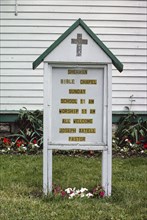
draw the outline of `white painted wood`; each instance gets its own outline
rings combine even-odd
[[[99,1],[101,0],[94,1],[86,0],[84,3],[84,5],[89,6],[95,6],[93,7],[102,6],[110,6],[108,7],[114,6],[123,7],[121,6],[128,7],[137,7],[137,8],[141,7],[145,7],[146,5],[145,1],[144,0],[140,1],[124,0],[110,1],[112,2],[104,1]],[[24,5],[32,5],[30,6],[37,5],[43,5],[47,6],[48,5],[61,6],[61,5],[65,6],[70,5],[70,6],[77,5],[77,1],[73,0],[67,1],[66,0],[62,1],[51,1],[45,0],[39,1],[41,0],[35,0],[31,1],[21,0],[21,4]],[[13,5],[15,4],[14,0],[9,1],[1,0],[1,4],[4,5]],[[83,1],[78,1],[78,5],[82,7],[83,7]]]
[[[111,63],[111,62],[110,58],[106,55],[102,49],[97,46],[97,45],[90,37],[85,31],[82,27],[78,26],[75,30],[64,39],[58,47],[57,47],[46,57],[44,61],[47,62],[58,62],[59,59],[61,63],[62,62],[83,62],[88,63],[92,62],[107,63]],[[75,44],[71,44],[71,39],[77,39],[77,33],[83,34],[82,35],[82,39],[86,39],[88,42],[88,43],[82,46],[82,56],[75,56],[76,54],[76,46]],[[89,57],[89,52],[92,55],[90,56]],[[63,54],[63,49],[64,51],[64,57]],[[70,50],[69,52],[69,48],[70,46]]]
[[[43,90],[43,84],[41,83],[34,83],[36,84],[30,83],[13,83],[13,85],[10,81],[9,83],[5,83],[1,84],[1,90],[10,90],[21,91],[19,90],[24,91],[30,91],[38,89],[39,90]],[[10,95],[11,97],[11,94]]]
[[[88,19],[89,21],[90,19],[97,20],[107,20],[109,19],[114,20],[118,20],[123,21],[121,20],[130,21],[132,20],[137,21],[144,21],[145,17],[145,14],[127,14],[120,13],[122,14],[117,13],[111,14],[104,13],[102,14],[98,13],[92,14],[88,13],[82,13],[80,17],[84,20]],[[36,12],[32,13],[27,12],[27,13],[23,13],[19,13],[19,19],[29,19],[27,20],[34,19],[42,18],[45,19],[53,19],[53,15],[54,15],[54,19],[63,20],[65,20],[67,17],[67,13],[59,13],[61,12],[53,13],[49,12],[51,13]],[[14,16],[12,12],[8,13],[1,13],[1,18],[4,19],[14,19]],[[79,13],[77,12],[73,12],[75,13],[69,13],[68,15],[68,19],[72,20],[75,19],[75,20],[79,19]],[[27,18],[26,15],[26,14],[27,14]],[[123,15],[125,14],[125,16]]]
[[[43,50],[47,46],[49,47],[53,42],[52,38],[51,40],[47,40],[42,42],[43,41],[35,40],[29,40],[31,41],[25,40],[18,40],[20,41],[12,40],[14,41],[7,40],[3,40],[1,43],[1,47],[8,48],[43,48]],[[129,42],[107,41],[103,41],[104,44],[109,48],[117,49],[118,47],[122,49],[134,49],[135,47],[136,51],[138,49],[144,49],[146,46],[146,42],[134,42],[130,40]],[[131,56],[127,56],[123,57],[119,56],[119,59],[125,58],[128,59],[130,58],[133,63],[134,60],[132,58]],[[36,57],[32,55],[31,54],[31,59],[27,60],[32,62],[34,61]],[[21,58],[23,58],[22,62],[23,60],[24,62],[26,58],[27,57],[22,54]],[[133,56],[133,57],[134,59],[139,57]],[[17,57],[18,61],[20,60],[18,58],[16,54],[15,57]],[[137,60],[135,61],[136,63],[137,61]],[[50,28],[49,26],[48,28]]]
[[[19,33],[15,34],[2,34],[1,32],[1,40],[11,40],[9,41],[16,40],[26,40],[31,41],[35,39],[35,40],[44,41],[53,41],[57,40],[57,38],[63,33],[58,33],[58,31],[57,32],[56,34],[51,32],[49,33],[39,34],[41,33],[35,34],[35,36],[34,38],[34,34],[23,34]],[[110,41],[117,42],[115,41],[122,42],[134,42],[132,41],[141,42],[146,42],[146,36],[142,35],[131,35],[131,39],[129,35],[123,35],[122,37],[121,33],[114,34],[108,35],[107,32],[105,34],[101,34],[100,31],[97,36],[104,42],[106,41]],[[70,25],[76,20],[73,20],[73,22],[70,21]],[[58,30],[58,26],[57,29]],[[50,31],[50,28],[49,29]]]
[[[25,5],[19,4],[19,13],[27,12],[29,12],[27,13],[36,11],[34,12],[49,13],[47,12],[56,13],[64,13],[65,11],[69,13],[74,13],[72,12],[80,13],[81,11],[81,7],[79,7],[79,5],[72,6],[72,7],[68,5],[68,1],[67,4],[62,7],[59,10],[59,7],[56,7],[49,4],[47,5],[32,5],[30,8],[30,5]],[[124,6],[126,7],[88,7],[84,5],[82,5],[82,13],[102,13],[100,14],[108,13],[106,14],[112,13],[116,13],[116,12],[120,14],[122,13],[129,14],[145,14],[146,12],[145,7],[131,7],[131,8]],[[1,12],[13,12],[14,10],[14,6],[6,5],[1,5]]]
[[[124,105],[119,105],[121,104],[118,105],[114,104],[116,105],[112,105],[112,110],[115,111],[127,111],[125,107],[126,106],[128,106],[129,107],[131,111],[138,111],[142,112],[142,111],[146,112],[147,110],[146,105],[133,105],[135,104],[131,105],[127,105],[127,103],[124,107]]]
[[[112,91],[113,100],[115,98],[128,98],[133,95],[134,98],[139,98],[146,99],[146,91],[118,91],[120,92],[116,91]]]
[[[48,157],[48,163],[47,167],[48,173],[48,192],[51,193],[52,191],[52,149],[51,149],[49,144],[52,137],[52,117],[51,119],[52,113],[52,66],[46,63],[45,65],[47,66],[46,73],[46,80],[47,82],[45,86],[44,94],[45,94],[47,99],[43,101],[46,102],[48,105],[48,111],[46,115],[45,116],[45,121],[47,128],[47,136],[46,134],[47,141]]]
[[[130,84],[132,83],[128,84],[122,84],[118,83],[120,84],[116,83],[118,84],[113,84],[112,89],[114,91],[118,91],[118,87],[120,91],[124,91],[122,90],[127,91],[131,91],[129,90],[134,91],[146,91],[146,84]]]
[[[35,78],[32,76],[25,76],[27,77],[23,76],[18,75],[20,76],[13,76],[9,75],[11,76],[2,76],[1,79],[1,83],[9,83],[9,82],[13,84],[14,83],[43,83],[43,77],[41,76],[36,76]]]
[[[29,91],[19,91],[19,94],[18,91],[14,90],[11,90],[11,98],[14,99],[12,98],[16,98],[20,97],[19,98],[23,97],[24,99],[24,97],[29,98],[34,98],[32,97],[39,98],[43,98],[43,90],[31,90],[31,92]],[[10,91],[8,90],[2,90],[1,93],[1,97],[10,98]],[[43,99],[41,102],[43,103]]]
[[[27,97],[23,97],[23,100],[20,96],[18,97],[11,97],[10,99],[8,96],[6,100],[6,97],[1,97],[1,104],[5,104],[3,105],[10,104],[8,105],[12,104],[12,105],[17,103],[18,104],[23,104],[23,106],[31,104],[32,106],[32,104],[36,105],[40,105],[40,103],[43,103],[43,96],[42,98],[38,98],[37,96],[37,98],[32,96],[31,98],[31,96]]]
[[[35,111],[36,109],[39,110],[43,111],[43,105],[39,104],[40,105],[36,104],[31,104],[27,105],[26,103],[16,104],[18,103],[13,104],[9,103],[11,104],[7,103],[6,105],[2,104],[4,105],[0,104],[3,106],[3,111],[10,111],[15,112],[13,111],[18,111],[24,107],[25,107],[30,110]]]
[[[127,105],[131,103],[131,101],[130,97],[126,98],[121,98],[117,97],[119,98],[113,98],[112,103],[113,104],[119,104],[123,105],[127,104]],[[133,101],[133,105],[146,105],[147,97],[145,93],[147,93],[147,88],[144,94],[144,99],[143,97],[140,101],[140,98],[131,98],[135,101]]]
[[[80,150],[78,149],[83,150],[87,150],[87,151],[91,150],[102,151],[107,150],[108,147],[106,146],[103,145],[105,144],[100,143],[96,146],[95,146],[90,143],[87,145],[83,145],[79,144],[75,145],[76,144],[66,145],[62,144],[54,145],[53,144],[49,145],[48,149],[56,150],[54,149],[63,150]]]
[[[50,28],[55,27],[65,27],[66,29],[72,24],[70,23],[75,21],[73,20],[75,19],[71,20],[67,18],[66,20],[54,20],[53,18],[49,20],[42,20],[38,18],[39,19],[31,20],[18,20],[17,18],[17,23],[15,19],[7,20],[1,20],[1,25],[4,26],[11,26],[20,27],[18,26],[24,27],[28,26],[29,27],[31,26],[46,27]],[[90,20],[85,20],[87,25],[91,28],[96,27],[112,27],[133,28],[146,28],[146,22],[144,21],[140,22],[131,20],[126,22],[127,21],[122,21],[116,20],[118,21],[110,20],[96,20],[98,21]]]
[[[3,69],[2,71],[2,75],[5,76],[14,76],[12,75],[17,76],[21,75],[24,76],[34,76],[34,77],[38,76],[38,75],[43,77],[43,69],[38,68],[34,70],[32,69]]]
[[[108,166],[107,155],[107,151],[102,151],[102,187],[103,187],[105,191],[105,194],[107,197],[108,193]]]
[[[108,124],[107,131],[108,137],[107,141],[108,145],[107,158],[107,173],[108,171],[107,176],[107,195],[109,196],[111,195],[112,181],[112,73],[111,75],[112,69],[112,65],[108,64],[108,122],[107,120]]]
[[[108,125],[108,68],[109,67],[105,68],[105,72],[104,76],[105,78],[104,83],[105,81],[104,88],[104,108],[103,123],[104,123],[103,126],[103,133],[104,131],[103,135],[104,141],[108,146],[108,130],[107,132]],[[107,156],[109,145],[107,149],[107,150],[102,151],[102,186],[105,190],[105,194],[107,197],[108,193],[108,166],[107,162],[108,164]],[[112,74],[111,72],[110,74]]]
[[[92,1],[86,0],[83,5],[83,1],[77,1],[73,0],[67,1],[29,0],[31,1],[20,0],[18,6],[18,16],[15,16],[15,0],[1,0],[0,4],[1,14],[1,54],[1,70],[2,77],[6,75],[5,83],[1,85],[2,93],[3,94],[7,91],[6,95],[3,95],[8,101],[9,105],[3,104],[0,109],[10,109],[11,105],[13,110],[15,110],[17,103],[10,104],[13,97],[18,97],[19,91],[22,91],[18,102],[25,104],[28,109],[33,107],[28,103],[24,103],[23,97],[25,96],[31,99],[31,91],[38,90],[38,94],[42,87],[38,80],[42,83],[43,71],[43,65],[41,64],[37,70],[32,71],[32,62],[48,47],[70,26],[80,17],[85,21],[85,22],[120,60],[120,61],[124,63],[124,72],[121,74],[113,67],[112,73],[115,78],[113,78],[113,110],[123,110],[125,105],[128,105],[128,99],[115,99],[117,96],[123,98],[122,92],[124,91],[124,98],[130,97],[130,90],[140,99],[132,108],[132,110],[143,111],[147,107],[143,104],[146,97],[145,79],[142,76],[146,77],[146,21],[146,17],[145,13],[146,9],[146,1],[138,0],[134,1],[130,0],[109,1],[103,0]],[[17,82],[16,84],[15,80],[18,75],[24,76],[24,84]],[[31,75],[32,88],[28,82],[26,85],[26,76]],[[34,104],[34,108],[39,105],[32,101]],[[37,74],[42,77],[36,79]],[[26,92],[30,92],[30,95],[25,95]],[[40,99],[40,108],[42,108],[42,104]],[[12,89],[17,94],[11,93]],[[14,78],[10,80],[10,76],[14,76]]]
[[[146,76],[146,69],[142,70],[137,70],[139,69],[133,70],[128,70],[124,69],[123,73],[121,74],[120,75],[116,69],[113,69],[112,73],[114,73],[111,75],[116,76],[117,76],[121,78],[122,76],[126,77],[124,76],[128,77],[126,76],[134,78],[135,77],[142,77]]]
[[[146,84],[146,79],[147,81],[146,76],[138,77],[133,77],[135,78],[129,77],[121,76],[121,83],[120,80],[120,76],[116,77],[113,77],[112,82],[114,84],[118,84],[116,83],[121,84],[126,84],[124,83],[129,84]]]
[[[28,55],[36,55],[36,58],[46,50],[48,48],[30,48],[32,49],[26,48],[17,48],[17,51],[16,48],[1,48],[1,54],[4,55],[10,54],[11,55],[15,54],[18,55],[18,54],[21,55],[23,54]],[[128,49],[112,49],[110,48],[115,55],[120,56],[146,56],[146,51],[145,47],[144,49],[136,49],[132,50]],[[132,66],[135,64],[129,64]],[[146,64],[142,65],[145,66],[145,65]],[[140,66],[141,68],[141,65]]]
[[[122,35],[145,35],[146,33],[146,28],[137,28],[139,29],[133,28],[125,28],[119,27],[121,28],[105,27],[94,27],[90,29],[94,30],[92,31],[98,35],[98,33],[105,34],[107,31],[107,34],[116,34],[121,32]],[[1,29],[1,33],[10,34],[19,33],[24,34],[29,33],[36,34],[38,33],[43,34],[48,32],[49,28],[47,27],[28,27],[11,27],[13,26],[7,27],[3,27],[2,25]],[[66,27],[58,27],[58,32],[57,31],[57,27],[52,27],[52,33],[63,33],[65,30],[66,32]]]
[[[43,116],[44,121],[43,126],[44,126],[43,135],[43,170],[43,192],[44,192],[46,196],[48,192],[48,186],[49,180],[51,177],[51,172],[50,172],[52,168],[52,151],[48,152],[48,147],[49,129],[49,117],[50,105],[50,101],[48,95],[50,90],[49,87],[49,77],[50,73],[47,62],[46,64],[45,62],[44,67],[44,118]]]
[[[48,158],[48,178],[47,182],[48,186],[47,192],[52,193],[52,150],[48,150],[48,154],[47,154],[48,156],[47,160]]]

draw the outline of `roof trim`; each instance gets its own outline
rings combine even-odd
[[[95,42],[108,56],[112,61],[113,65],[121,72],[123,71],[123,65],[116,57],[104,44],[94,33],[83,21],[83,20],[79,18],[76,22],[65,31],[55,42],[40,55],[33,63],[33,69],[36,69],[39,64],[44,60],[46,56],[58,46],[70,33],[80,25],[87,33]]]

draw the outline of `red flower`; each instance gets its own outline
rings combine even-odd
[[[137,141],[136,144],[141,144],[141,142],[139,141]]]
[[[33,141],[33,144],[37,144],[37,140],[35,138]]]
[[[22,145],[22,141],[21,140],[17,140],[16,142],[16,146],[19,147]]]
[[[104,190],[103,192],[102,190],[99,194],[101,198],[103,198],[105,194]]]
[[[10,140],[9,139],[5,137],[3,140],[3,143],[8,144],[10,144]]]
[[[147,149],[147,143],[144,143],[144,149]]]

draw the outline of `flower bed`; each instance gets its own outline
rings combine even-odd
[[[103,188],[101,188],[103,187],[99,185],[97,186],[91,190],[90,191],[86,188],[76,189],[75,187],[73,188],[62,189],[60,186],[53,186],[53,196],[58,196],[64,198],[72,199],[77,198],[103,198],[105,196],[105,192]]]
[[[0,152],[4,154],[5,153],[23,153],[32,154],[42,152],[43,144],[43,116],[41,111],[37,110],[33,112],[28,110],[25,108],[22,110],[20,110],[19,119],[17,122],[17,126],[19,127],[19,133],[15,134],[5,137],[0,138]],[[136,155],[143,156],[147,155],[147,120],[143,121],[142,119],[137,117],[134,113],[128,113],[128,115],[121,118],[118,124],[118,127],[116,131],[113,136],[112,145],[113,155],[115,155],[123,157]],[[83,151],[79,150],[71,151],[63,151],[57,150],[53,152],[57,154],[62,154],[78,156],[83,156],[90,157],[99,156],[100,152],[89,150],[91,151]],[[134,119],[138,119],[138,123],[134,123]]]

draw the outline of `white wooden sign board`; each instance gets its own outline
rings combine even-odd
[[[63,144],[78,144],[97,145],[104,142],[103,139],[103,126],[102,121],[104,109],[103,100],[104,89],[103,85],[104,77],[104,68],[64,68],[60,67],[58,68],[53,68],[52,81],[52,101],[51,124],[53,125],[51,131],[50,144],[54,144],[58,145]]]
[[[112,62],[120,72],[123,68],[123,66],[111,52],[86,25],[80,18],[52,45],[33,63],[33,70],[44,60],[44,133],[43,168],[43,190],[45,194],[52,191],[52,150],[55,149],[66,150],[73,149],[94,150],[98,150],[102,151],[102,186],[104,187],[106,195],[111,195],[112,158],[112,150],[111,146],[112,140],[112,125],[111,98],[112,91],[111,87],[112,81],[112,73],[111,68]]]
[[[46,193],[52,191],[52,150],[55,149],[66,150],[73,149],[94,150],[98,150],[102,151],[103,158],[102,163],[102,184],[105,190],[107,196],[111,194],[111,117],[111,82],[111,74],[108,74],[108,71],[111,71],[111,65],[82,65],[78,66],[70,65],[61,65],[44,63],[45,71],[44,75],[45,79],[44,118],[44,191]]]

